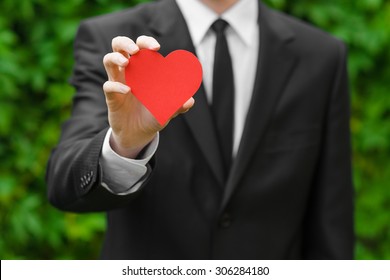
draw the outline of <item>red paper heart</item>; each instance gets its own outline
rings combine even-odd
[[[161,125],[164,125],[169,119],[188,99],[194,95],[200,86],[202,79],[202,67],[197,57],[190,52],[183,50],[177,50],[172,52],[164,58],[159,52],[143,49],[136,54],[130,57],[128,65],[125,70],[125,77],[127,85],[130,86],[132,92],[137,98],[153,115]]]

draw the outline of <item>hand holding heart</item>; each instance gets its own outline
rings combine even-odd
[[[124,37],[117,37],[112,40],[112,44],[113,52],[105,55],[103,62],[108,76],[108,81],[103,85],[108,111],[108,118],[112,131],[110,142],[112,149],[120,155],[131,158],[136,158],[140,151],[155,137],[156,133],[165,127],[170,119],[189,110],[194,105],[194,99],[190,98],[181,106],[177,110],[175,114],[164,124],[160,124],[145,106],[133,95],[130,87],[126,85],[125,70],[129,62],[129,57],[138,53],[140,49],[147,49],[155,51],[159,50],[160,46],[154,38],[145,36],[140,36],[135,43],[130,38]]]

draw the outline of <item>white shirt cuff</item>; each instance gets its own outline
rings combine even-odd
[[[145,149],[141,159],[131,159],[123,157],[113,151],[109,143],[112,130],[110,127],[105,137],[102,149],[102,154],[100,159],[100,163],[102,171],[102,186],[112,193],[119,195],[126,195],[137,191],[142,184],[147,179],[145,175],[148,171],[147,163],[148,163],[155,153],[157,149],[159,141],[159,136],[158,132],[157,135]]]

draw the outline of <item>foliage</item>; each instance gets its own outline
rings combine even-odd
[[[45,167],[51,149],[57,142],[60,131],[60,124],[69,116],[72,96],[75,91],[66,83],[72,68],[72,42],[78,25],[81,19],[131,6],[146,0],[77,0],[59,1],[37,0],[1,0],[0,7],[0,155],[2,159],[0,163],[0,258],[5,259],[82,259],[97,258],[105,226],[104,214],[79,215],[57,211],[46,201],[46,189],[44,181]],[[387,93],[390,69],[387,65],[390,61],[390,31],[387,27],[390,20],[390,1],[382,0],[339,1],[333,0],[299,0],[295,1],[279,0],[267,0],[268,5],[297,16],[322,28],[345,41],[349,47],[349,67],[352,97],[352,118],[354,177],[356,189],[356,228],[357,232],[356,259],[390,259],[390,192],[386,190],[390,181],[390,163],[388,159],[390,152],[390,97]]]
[[[81,19],[91,16],[121,9],[141,1],[116,1],[100,0],[86,1],[78,0],[58,1],[36,0],[23,0],[19,1],[5,0],[0,3],[0,83],[1,90],[0,97],[1,106],[0,115],[0,153],[2,160],[0,164],[0,226],[1,230],[0,257],[10,259],[27,259],[97,258],[105,225],[103,214],[81,215],[62,213],[49,205],[46,198],[46,189],[44,178],[46,164],[51,148],[55,146],[59,136],[61,123],[69,116],[71,99],[74,92],[67,82],[72,66],[72,44],[76,29]]]

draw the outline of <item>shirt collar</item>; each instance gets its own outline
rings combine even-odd
[[[220,15],[217,14],[199,0],[176,0],[177,3],[187,23],[193,43],[196,48],[200,44],[213,23],[216,19],[221,18],[227,21],[232,29],[233,29],[248,47],[253,44],[253,36],[256,26],[257,28],[258,10],[258,0],[239,0],[236,4]]]

